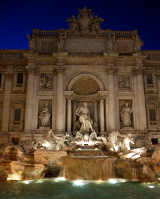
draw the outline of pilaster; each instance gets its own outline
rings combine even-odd
[[[5,88],[3,102],[3,109],[2,124],[2,131],[7,132],[9,131],[9,125],[10,109],[10,100],[11,96],[12,82],[13,73],[11,72],[6,72],[5,75]]]
[[[36,65],[32,63],[32,64],[27,65],[26,69],[28,70],[27,88],[26,105],[25,111],[26,109],[25,116],[25,130],[26,132],[30,132],[32,129],[36,128],[35,124],[37,124],[35,114],[36,98],[37,93],[36,90],[36,83],[37,79],[35,74],[36,70]]]

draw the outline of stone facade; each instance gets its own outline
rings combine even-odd
[[[160,142],[160,51],[145,51],[141,50],[143,43],[140,38],[137,31],[123,31],[101,30],[100,25],[103,19],[93,15],[90,9],[85,8],[79,11],[79,15],[66,20],[70,23],[70,28],[66,30],[63,29],[59,30],[49,31],[34,29],[28,37],[29,41],[29,50],[0,50],[0,123],[1,143],[9,142],[14,137],[19,137],[21,141],[29,144],[32,137],[45,137],[50,127],[59,136],[67,132],[67,133],[75,134],[76,125],[75,110],[79,103],[87,101],[94,127],[99,135],[106,134],[118,129],[122,134],[133,134],[137,141],[147,141]]]

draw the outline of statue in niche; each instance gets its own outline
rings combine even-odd
[[[125,102],[123,106],[122,107],[121,111],[120,112],[120,118],[122,123],[122,127],[131,127],[132,125],[132,121],[131,117],[132,113],[132,110],[128,102]]]
[[[81,126],[80,125],[80,129],[79,131],[83,133],[84,132],[88,132],[92,131],[91,132],[93,131],[93,126],[92,128],[93,122],[90,117],[90,112],[88,107],[87,102],[82,102],[84,103],[80,103],[75,112],[76,117],[77,116]]]
[[[50,122],[51,114],[49,112],[48,107],[48,103],[45,103],[43,107],[41,112],[40,112],[39,116],[40,126],[39,124],[40,128],[42,127],[46,128],[44,127],[50,127]]]

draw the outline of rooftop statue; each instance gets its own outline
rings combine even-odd
[[[74,33],[79,32],[83,34],[87,33],[91,33],[96,32],[96,33],[100,31],[100,23],[103,22],[103,19],[98,17],[99,16],[94,16],[91,9],[89,9],[86,7],[82,8],[84,9],[79,10],[79,13],[77,18],[77,20],[75,16],[71,16],[73,17],[66,20],[70,23],[70,31]]]

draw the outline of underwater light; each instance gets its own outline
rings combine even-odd
[[[152,185],[151,185],[147,186],[152,189],[156,187]]]
[[[22,182],[25,184],[29,184],[34,180],[26,180]]]
[[[96,183],[94,184],[101,184],[105,182],[102,180],[98,180],[94,182]]]
[[[84,186],[86,183],[82,180],[77,180],[73,181],[73,186]]]
[[[115,184],[119,182],[117,181],[119,180],[115,179],[112,178],[107,181],[107,182],[111,184]]]
[[[38,180],[34,183],[43,183],[44,180]]]
[[[66,178],[62,177],[58,177],[53,180],[56,182],[66,181]]]
[[[127,179],[115,178],[110,178],[110,180],[109,178],[107,182],[111,184],[122,183],[129,181]]]

